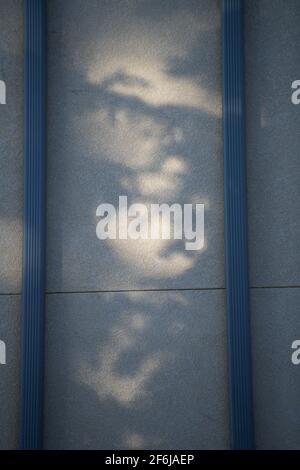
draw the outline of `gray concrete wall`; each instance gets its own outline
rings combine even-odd
[[[23,122],[22,120],[23,102],[22,64],[23,66],[22,0],[0,0],[0,79],[6,83],[7,93],[7,105],[0,105],[0,338],[6,345],[7,365],[0,365],[0,449],[8,449],[17,447],[19,412],[19,320],[21,277],[22,255],[22,151]]]
[[[300,336],[299,296],[300,292],[300,252],[299,247],[300,225],[300,168],[299,159],[300,137],[300,108],[291,103],[291,83],[299,78],[300,2],[296,0],[248,0],[246,4],[246,41],[247,119],[249,242],[252,322],[256,440],[258,448],[300,448],[299,432],[300,428],[299,402],[300,370],[291,363],[291,343]]]
[[[174,449],[223,448],[228,446],[228,440],[226,372],[224,298],[224,291],[140,292],[49,295],[47,303],[47,346],[46,419],[45,440],[47,448],[130,449]]]
[[[221,116],[221,65],[220,2],[211,0],[167,1],[112,1],[52,0],[49,4],[48,37],[48,227],[45,446],[51,448],[228,448],[227,376],[223,243],[223,186]],[[119,195],[127,195],[130,203],[205,203],[205,248],[198,252],[185,251],[183,244],[166,241],[100,241],[96,236],[96,208],[101,203],[117,204]]]
[[[204,0],[175,1],[148,0],[116,1],[50,0],[48,11],[48,116],[47,283],[45,417],[45,444],[46,448],[228,448],[228,415],[223,234],[223,182],[222,178],[220,1]],[[299,192],[300,184],[299,146],[300,108],[291,104],[291,83],[299,77],[300,3],[296,0],[246,0],[247,149],[248,167],[249,239],[256,442],[258,448],[300,448],[299,390],[300,378],[297,367],[291,364],[291,343],[299,337]],[[0,78],[7,84],[7,104],[0,107],[0,339],[7,344],[7,366],[0,365],[0,449],[17,448],[19,427],[19,328],[22,245],[22,155],[23,111],[22,0],[0,0]],[[187,252],[181,243],[100,241],[96,237],[96,207],[102,202],[116,203],[119,195],[127,195],[130,202],[205,203],[205,248],[200,252]]]

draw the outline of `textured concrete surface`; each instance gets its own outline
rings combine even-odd
[[[160,449],[173,449],[224,448],[228,447],[228,432],[225,318],[224,313],[224,291],[210,292],[142,292],[138,293],[47,295],[47,318],[45,440],[45,448]]]
[[[49,2],[48,119],[48,291],[71,291],[157,287],[219,287],[224,285],[223,246],[223,197],[221,129],[221,84],[220,19],[219,2],[210,0],[168,1],[144,1],[84,2],[80,0],[53,0]],[[205,203],[205,247],[201,252],[187,252],[181,242],[157,241],[99,241],[96,236],[96,208],[101,203],[117,204],[119,195],[127,195],[130,203]]]
[[[0,293],[13,293],[20,292],[22,255],[22,200],[23,184],[22,163],[23,133],[23,121],[22,117],[23,107],[23,84],[22,80],[23,74],[23,43],[22,20],[22,0],[12,0],[8,1],[2,0],[0,4],[0,29],[1,33],[0,48],[0,79],[6,83],[7,95],[7,105],[0,105]]]
[[[299,390],[300,384],[300,366],[293,365],[291,361],[292,350],[291,346],[294,340],[300,340],[300,318],[299,314],[300,296],[300,289],[254,289],[251,293],[252,322],[254,397],[255,426],[256,430],[256,443],[258,449],[300,449],[299,433],[300,429],[300,418],[299,414],[300,402]]]
[[[105,290],[188,287],[219,287],[224,285],[223,234],[223,181],[222,176],[220,10],[218,1],[137,1],[93,2],[52,0],[48,7],[48,102],[48,258],[47,291],[62,293],[47,295],[47,314],[45,441],[46,448],[179,448],[228,448],[227,373],[224,291],[190,292],[83,293],[92,290]],[[128,195],[128,203],[205,203],[205,248],[200,252],[186,252],[182,243],[162,242],[99,241],[96,236],[96,208],[101,203],[117,204],[119,195]],[[65,291],[82,291],[77,294],[64,294]]]
[[[48,203],[47,291],[83,291],[79,294],[51,294],[47,298],[45,417],[45,440],[46,448],[228,448],[227,364],[224,290],[85,294],[86,290],[217,287],[224,286],[222,145],[221,122],[221,71],[220,0],[165,0],[115,1],[51,0],[48,4]],[[300,0],[246,0],[247,131],[250,277],[252,286],[299,286],[300,184],[299,145],[300,106],[291,105],[291,82],[299,78]],[[7,85],[7,105],[0,107],[0,338],[7,346],[7,365],[0,367],[0,449],[16,448],[19,431],[19,295],[21,279],[22,211],[22,105],[22,0],[0,0],[0,77]],[[299,448],[299,404],[300,368],[291,363],[291,342],[299,338],[299,289],[252,289],[251,298],[256,441],[258,449]],[[193,253],[185,251],[181,243],[101,242],[96,238],[96,207],[103,202],[117,204],[118,195],[128,195],[130,203],[205,203],[205,250]]]
[[[300,2],[296,0],[252,0],[246,2],[246,35],[247,129],[248,169],[249,237],[250,259],[250,277],[252,286],[300,286],[300,252],[299,248],[300,230],[300,170],[299,157],[300,135],[300,106],[296,106],[291,103],[291,83],[299,78]]]
[[[19,293],[21,288],[22,244],[22,188],[23,177],[22,170],[23,120],[22,116],[23,110],[23,63],[22,0],[0,0],[0,79],[6,83],[6,105],[0,105],[0,338],[6,345],[7,365],[0,365],[0,449],[13,449],[18,446],[19,430],[19,404],[20,400],[19,387],[19,329],[20,295],[5,295]]]
[[[291,83],[299,77],[298,58],[300,3],[296,0],[281,1],[252,0],[246,2],[246,51],[248,180],[249,229],[250,281],[252,286],[299,286],[300,276],[300,253],[299,249],[300,223],[300,191],[299,138],[300,108],[291,103]],[[299,433],[300,429],[299,404],[300,369],[291,362],[291,343],[300,337],[300,322],[299,317],[300,289],[252,289],[251,299],[254,387],[254,408],[257,449],[300,449]]]
[[[6,345],[6,365],[0,365],[0,449],[13,449],[18,447],[19,429],[19,405],[20,401],[19,386],[19,362],[20,358],[19,345],[19,322],[20,296],[14,296],[0,295],[0,338]]]

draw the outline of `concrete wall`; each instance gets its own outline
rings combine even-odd
[[[221,45],[219,0],[144,0],[116,1],[48,0],[48,118],[47,279],[45,407],[45,448],[229,448],[223,236],[223,185],[221,115]],[[298,0],[246,0],[247,151],[248,171],[249,241],[256,442],[258,448],[300,448],[299,390],[300,378],[297,367],[291,364],[291,343],[299,337],[299,222],[300,218],[299,107],[291,104],[291,82],[299,78],[299,65],[300,5]],[[7,365],[0,365],[0,449],[17,448],[19,427],[19,326],[22,246],[22,159],[23,109],[22,0],[0,0],[0,78],[7,84],[7,105],[0,105],[0,337],[7,344]],[[118,195],[127,195],[130,203],[205,203],[205,248],[199,252],[187,252],[181,242],[101,241],[96,237],[96,208],[102,202],[117,204]]]
[[[52,0],[49,4],[48,31],[49,70],[48,149],[48,208],[47,327],[45,445],[50,448],[228,448],[227,374],[223,243],[223,183],[221,117],[221,69],[220,2],[208,0],[170,1],[112,1]],[[205,247],[202,251],[186,252],[183,244],[166,241],[100,241],[96,236],[96,208],[101,203],[117,204],[119,195],[128,195],[128,203],[205,203]]]
[[[18,438],[19,404],[19,319],[22,259],[22,154],[23,122],[22,118],[23,104],[23,85],[22,80],[23,74],[22,67],[23,63],[22,0],[0,0],[0,79],[6,83],[7,105],[0,105],[0,339],[6,343],[7,365],[0,365],[0,449],[8,449],[16,447]]]
[[[254,384],[256,439],[258,448],[300,448],[299,432],[300,428],[299,404],[300,370],[291,363],[291,343],[300,337],[300,317],[299,313],[300,287],[300,253],[299,246],[300,224],[300,168],[299,159],[300,137],[300,108],[291,103],[291,83],[299,78],[300,1],[294,0],[248,0],[246,4],[246,42],[247,114],[248,185],[249,226],[250,280],[252,288],[251,300],[253,335]]]

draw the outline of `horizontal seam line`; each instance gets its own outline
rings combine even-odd
[[[192,291],[211,291],[226,290],[226,287],[218,287],[214,288],[177,288],[171,289],[173,288],[157,289],[130,289],[108,290],[98,290],[76,291],[54,291],[46,292],[46,295],[69,294],[77,294],[110,293],[124,293],[155,292],[169,292]]]
[[[210,288],[182,288],[150,289],[129,289],[107,290],[97,290],[75,291],[45,291],[45,295],[71,294],[108,293],[113,293],[148,292],[165,292],[188,291],[212,291],[227,290],[226,287],[214,287]],[[284,286],[280,285],[278,286],[249,286],[249,289],[300,289],[300,285],[296,285]],[[0,293],[0,297],[3,296],[21,296],[22,294],[21,292],[15,293],[11,293]]]
[[[250,289],[295,289],[300,288],[300,285],[293,285],[289,286],[250,286]]]
[[[108,293],[129,293],[134,292],[132,293],[145,292],[170,292],[193,291],[225,291],[228,289],[225,287],[213,287],[211,288],[176,288],[154,289],[156,288],[150,289],[129,289],[107,290],[97,290],[75,291],[52,291],[46,292],[46,295],[71,294]],[[300,286],[250,286],[249,289],[295,289],[300,288]]]
[[[0,296],[20,296],[22,295],[21,291],[20,293],[0,293]]]

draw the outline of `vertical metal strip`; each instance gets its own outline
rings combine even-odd
[[[245,146],[245,90],[244,67],[244,0],[222,0],[222,50],[223,72],[223,122],[224,144],[224,174],[225,196],[225,244],[226,266],[227,303],[229,364],[230,416],[231,445],[233,449],[250,449],[254,448],[253,423],[251,353],[249,306],[248,277],[247,233],[246,155]]]
[[[22,370],[21,387],[21,449],[40,449],[42,445],[43,423],[43,380],[44,358],[44,300],[45,278],[45,173],[46,87],[46,0],[24,0],[25,56],[25,81],[24,85],[25,97],[24,176],[23,263],[21,366]]]

